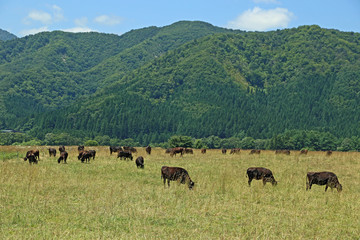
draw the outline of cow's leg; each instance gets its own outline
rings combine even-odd
[[[252,178],[249,177],[248,183],[250,187],[251,186]]]
[[[265,178],[263,178],[263,186],[265,186],[267,181],[267,179]]]
[[[165,176],[164,178],[163,176],[164,187],[165,189],[166,180]]]
[[[326,192],[328,188],[328,184],[326,184],[325,191]]]
[[[168,187],[170,187],[170,179],[168,179],[167,183],[168,181]]]

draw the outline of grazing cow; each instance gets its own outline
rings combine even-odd
[[[261,150],[256,149],[252,149],[249,154],[260,154]]]
[[[184,153],[189,154],[193,154],[193,149],[189,148],[185,148],[184,151]]]
[[[300,151],[300,155],[307,155],[308,151],[307,149],[304,149]]]
[[[96,154],[96,150],[90,150],[88,151],[90,154],[92,158],[93,156],[93,161],[95,158]]]
[[[329,149],[326,153],[326,156],[331,156],[332,155],[332,151],[330,150]]]
[[[56,157],[56,149],[54,148],[49,148],[49,156],[51,157],[52,156]]]
[[[165,151],[165,153],[171,153],[172,149],[173,148],[167,148]]]
[[[191,179],[188,173],[185,169],[177,167],[173,167],[163,166],[161,169],[161,178],[162,178],[164,183],[164,187],[165,187],[166,179],[168,183],[168,187],[170,187],[170,181],[178,181],[182,184],[184,184],[187,182],[189,189],[191,189],[193,188],[195,184]]]
[[[122,161],[123,157],[125,160],[129,158],[131,159],[129,160],[133,160],[133,157],[131,152],[123,151],[119,151],[118,154],[117,158],[120,158]]]
[[[137,152],[136,148],[127,146],[125,146],[123,147],[124,151],[128,151],[132,153],[136,153]]]
[[[40,161],[39,156],[39,150],[35,149],[37,150],[30,150],[26,153],[26,157],[24,158],[25,162],[27,160],[25,158],[29,157],[28,156],[28,155],[33,154],[38,161]]]
[[[181,157],[182,156],[184,152],[184,148],[182,147],[175,147],[177,148],[172,148],[170,152],[170,155],[172,158],[175,154],[175,157],[177,153],[180,153]]]
[[[112,154],[114,152],[123,151],[123,149],[119,146],[110,146],[110,154]]]
[[[66,161],[68,157],[68,153],[65,151],[64,151],[60,153],[60,157],[58,159],[58,163],[61,163],[59,162],[64,161],[65,165],[67,162]]]
[[[139,156],[136,160],[135,162],[138,169],[140,166],[140,168],[144,168],[144,158],[141,156]]]
[[[251,182],[253,179],[260,180],[262,179],[263,181],[263,185],[265,185],[267,181],[272,183],[272,185],[277,185],[277,182],[273,176],[271,170],[265,168],[259,167],[252,167],[247,169],[247,174],[249,179],[248,182],[249,186],[251,186]]]
[[[81,145],[79,146],[78,147],[78,152],[80,152],[84,151],[84,147],[85,146]]]
[[[152,148],[149,146],[147,146],[145,150],[146,150],[147,154],[149,154],[150,156]]]
[[[38,162],[38,161],[34,153],[30,152],[29,151],[26,155],[25,159],[24,157],[24,161],[30,160],[29,161],[30,166],[33,162],[34,163],[37,164]]]
[[[276,149],[275,154],[281,154],[290,155],[290,150],[277,150]]]
[[[82,163],[87,162],[87,163],[90,162],[90,158],[93,157],[91,153],[88,151],[82,151],[84,152],[80,152],[78,156],[78,160],[81,160]]]
[[[206,153],[206,149],[201,149],[201,153],[204,154]]]
[[[227,150],[228,149],[222,149],[222,154],[226,154]]]
[[[230,154],[240,153],[240,148],[232,148],[230,152]]]
[[[60,145],[59,150],[60,153],[65,151],[65,146],[61,146]]]
[[[327,190],[329,186],[331,189],[336,188],[338,192],[341,192],[342,190],[342,186],[339,182],[337,176],[332,172],[309,172],[307,173],[306,182],[306,190],[307,190],[311,189],[312,185],[313,184],[322,185],[326,185],[325,189],[325,193]]]

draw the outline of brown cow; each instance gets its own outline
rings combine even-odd
[[[125,146],[123,147],[124,151],[127,151],[132,153],[136,153],[137,152],[136,148],[127,146]]]
[[[325,189],[325,193],[327,190],[329,186],[331,189],[336,188],[338,192],[341,192],[342,190],[342,186],[339,182],[337,176],[332,172],[309,172],[307,173],[306,182],[306,190],[307,190],[311,189],[312,185],[313,184],[322,185],[326,185]]]
[[[87,163],[90,162],[90,158],[94,156],[88,151],[82,151],[84,152],[80,152],[78,156],[78,160],[81,160],[82,163],[87,162]]]
[[[269,169],[261,167],[252,167],[247,169],[247,174],[249,179],[248,182],[249,186],[251,186],[251,182],[253,179],[260,180],[262,179],[263,181],[263,185],[265,185],[267,181],[272,183],[272,185],[277,185],[277,182],[273,176],[272,172]]]
[[[64,161],[65,165],[67,162],[66,161],[68,157],[68,153],[65,151],[64,151],[60,153],[60,157],[58,159],[58,163],[61,163],[59,162]]]
[[[147,146],[145,150],[146,150],[147,154],[151,155],[149,154],[151,154],[151,150],[152,150],[151,146]]]
[[[182,184],[184,184],[187,182],[189,189],[191,189],[193,188],[195,184],[191,179],[188,173],[185,169],[178,167],[173,167],[163,166],[161,169],[161,178],[162,178],[164,183],[164,187],[165,187],[166,179],[168,183],[168,187],[170,187],[170,181],[178,181]]]
[[[96,150],[91,150],[87,151],[91,154],[91,158],[92,156],[94,161],[96,154]]]
[[[277,150],[276,149],[275,154],[281,154],[290,155],[290,150]]]
[[[54,148],[49,148],[49,156],[51,157],[52,156],[56,157],[56,149]]]
[[[240,153],[240,148],[232,148],[230,152],[230,154]]]
[[[228,149],[222,149],[222,153],[225,154],[226,154],[227,150]]]
[[[201,149],[201,153],[204,154],[206,153],[206,149]]]
[[[184,148],[182,147],[174,147],[176,148],[172,148],[170,152],[170,156],[173,157],[175,154],[175,157],[177,153],[180,153],[181,157],[182,156],[184,152]]]
[[[256,149],[252,149],[249,154],[260,154],[261,150]]]
[[[184,153],[189,154],[193,154],[193,149],[189,148],[185,148],[184,151]]]
[[[300,155],[307,155],[308,151],[307,149],[304,149],[300,151]]]
[[[326,153],[326,156],[331,156],[332,155],[332,151],[330,150],[329,149]]]
[[[140,166],[140,168],[144,168],[144,158],[141,156],[139,156],[136,160],[135,162],[138,169]]]

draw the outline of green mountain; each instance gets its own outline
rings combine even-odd
[[[67,132],[78,137],[105,135],[122,139],[133,138],[144,144],[164,141],[174,134],[188,135],[198,138],[210,136],[229,137],[243,134],[256,138],[269,138],[288,129],[316,130],[329,132],[340,137],[348,137],[360,134],[359,104],[360,82],[360,34],[324,29],[317,26],[307,26],[270,32],[242,32],[218,28],[206,23],[183,21],[161,28],[153,27],[132,31],[121,36],[101,34],[73,34],[57,32],[40,34],[22,39],[10,49],[6,42],[0,44],[0,56],[4,56],[0,62],[0,91],[5,94],[0,105],[4,114],[1,120],[2,127],[26,131],[41,138],[47,133]],[[47,43],[36,47],[41,38],[48,39]]]
[[[14,39],[18,38],[13,34],[12,34],[7,31],[0,29],[0,41],[5,41]]]

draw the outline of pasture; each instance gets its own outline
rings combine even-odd
[[[57,164],[58,152],[55,158],[49,156],[46,146],[32,147],[0,146],[0,233],[3,239],[360,239],[360,153],[346,153],[334,152],[329,158],[322,152],[311,152],[301,156],[294,150],[290,155],[276,154],[272,151],[262,151],[260,155],[249,155],[249,151],[242,151],[238,154],[222,154],[220,150],[207,150],[206,154],[201,154],[199,150],[194,150],[194,154],[172,157],[162,149],[153,149],[151,155],[147,155],[144,148],[138,148],[138,153],[134,155],[134,161],[126,161],[117,159],[115,154],[110,155],[108,147],[84,147],[97,150],[96,159],[87,164],[77,160],[77,146],[65,147],[69,154],[68,164]],[[341,193],[329,190],[324,192],[325,186],[314,185],[310,191],[306,191],[306,172],[311,171],[326,171],[336,172],[343,189]],[[195,184],[194,190],[189,190],[186,185],[172,182],[170,188],[164,187],[160,174],[162,165],[184,167]],[[271,169],[278,183],[275,187],[268,183],[264,187],[261,181],[253,181],[250,188],[247,183],[246,168],[259,166]],[[36,166],[23,161],[26,151],[35,148],[40,149],[40,161]],[[134,163],[137,156],[143,156],[145,160],[145,169],[138,169]]]

